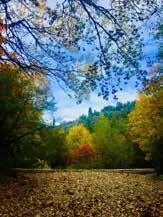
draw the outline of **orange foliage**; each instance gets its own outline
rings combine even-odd
[[[2,44],[4,42],[4,38],[0,33],[0,44]]]
[[[2,34],[5,29],[5,26],[3,22],[2,18],[0,18],[0,46],[4,41],[5,39],[3,35]],[[0,47],[0,55],[4,54],[3,53],[3,51]]]
[[[8,71],[13,71],[11,70],[15,71],[16,70],[15,66],[11,64],[6,61],[2,61],[4,62],[0,62],[0,72],[4,72],[10,70]]]
[[[5,31],[5,25],[2,18],[0,18],[0,33],[4,31]]]
[[[0,23],[0,45],[3,43],[5,39],[4,38],[1,32],[2,28],[1,27],[1,20]],[[0,46],[0,55],[1,57],[4,53],[3,47],[2,49]]]
[[[93,145],[87,144],[81,144],[81,145],[74,149],[69,151],[68,156],[68,163],[73,164],[71,163],[75,163],[81,159],[87,160],[93,158],[95,155],[95,151],[93,147],[91,146]]]
[[[4,22],[2,18],[0,18],[0,46],[1,44],[2,45],[5,41],[5,37],[4,34],[3,34],[6,28],[6,24],[5,26]],[[16,53],[14,52],[12,52],[10,53],[10,57],[12,60],[16,60],[17,58]],[[0,56],[5,55],[4,49],[2,46],[0,48]]]

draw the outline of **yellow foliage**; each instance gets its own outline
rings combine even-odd
[[[83,126],[85,125],[80,124],[75,126],[71,127],[66,138],[66,141],[68,148],[74,148],[80,146],[82,144],[91,144],[92,140],[91,135],[88,130]]]
[[[146,93],[141,93],[136,103],[135,110],[130,113],[128,117],[129,119],[130,128],[130,132],[131,138],[133,142],[139,145],[140,149],[144,151],[146,154],[146,159],[150,159],[151,157],[152,147],[155,143],[161,139],[161,115],[162,95],[161,90],[149,95],[144,94]]]

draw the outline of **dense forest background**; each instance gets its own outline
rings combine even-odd
[[[97,112],[89,108],[87,115],[83,115],[75,121],[71,122],[63,123],[57,126],[53,125],[47,125],[42,117],[44,110],[55,108],[55,103],[50,95],[46,80],[38,76],[33,80],[22,71],[6,63],[1,65],[0,88],[1,86],[0,99],[1,143],[1,167],[43,168],[129,168],[152,167],[161,170],[162,161],[161,130],[161,103],[162,93],[160,87],[158,78],[152,81],[140,94],[136,102],[129,102],[124,104],[117,102],[116,106],[108,106]]]

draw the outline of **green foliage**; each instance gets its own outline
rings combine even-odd
[[[78,122],[82,124],[88,129],[92,132],[93,131],[93,127],[94,123],[98,117],[100,113],[95,111],[93,112],[91,108],[89,108],[88,115],[83,115],[79,117]]]
[[[6,63],[0,65],[0,74],[1,72],[0,81],[0,123],[1,127],[0,132],[0,143],[1,155],[0,153],[2,167],[3,166],[11,167],[16,166],[22,166],[22,161],[24,162],[23,165],[32,165],[37,159],[37,153],[39,149],[40,137],[38,131],[44,127],[44,126],[41,120],[42,112],[42,105],[46,103],[45,90],[43,86],[39,86],[39,78],[31,79],[31,77],[25,75],[24,72]]]
[[[126,127],[126,119],[118,119],[120,120],[113,119],[109,120],[109,119],[101,115],[95,124],[94,129],[94,143],[96,148],[98,161],[97,167],[108,168],[126,168],[130,167],[134,164],[134,160],[135,154],[134,148],[127,138],[127,135],[125,135]]]
[[[57,168],[55,167],[65,166],[66,160],[66,154],[67,148],[65,142],[65,136],[66,136],[63,130],[64,129],[56,128],[52,128],[50,127],[40,132],[42,145],[44,150],[43,152],[42,159],[44,159],[48,164],[51,168]]]
[[[106,117],[111,118],[126,118],[129,112],[132,111],[135,105],[135,102],[128,102],[124,104],[119,102],[117,102],[116,106],[108,106],[104,107],[101,111]]]
[[[39,159],[41,159],[41,153],[43,152],[43,148],[41,145],[41,138],[38,130],[30,135],[24,137],[20,142],[15,145],[14,160],[14,167],[29,168],[33,168],[37,166],[35,166],[36,164],[39,169],[41,166],[40,162],[39,164]]]

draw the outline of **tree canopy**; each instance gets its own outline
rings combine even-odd
[[[141,51],[143,44],[141,33],[143,22],[160,13],[160,6],[158,1],[126,1],[122,0],[118,1],[114,1],[110,0],[107,4],[103,4],[102,1],[74,0],[63,0],[56,2],[47,2],[43,0],[21,0],[12,0],[6,1],[0,0],[0,61],[7,61],[27,70],[29,74],[39,72],[52,77],[64,88],[74,90],[76,97],[82,98],[86,91],[88,92],[97,88],[98,92],[106,99],[110,93],[115,94],[122,78],[128,80],[132,75],[137,75],[138,79],[145,79],[145,72],[138,69],[138,61],[142,58]],[[83,61],[82,57],[86,55],[86,50],[88,56]],[[109,84],[111,90],[107,89]],[[115,82],[111,82],[113,78]]]
[[[91,136],[88,130],[83,126],[85,125],[80,124],[75,126],[71,127],[68,133],[66,138],[66,142],[69,148],[73,148],[77,147],[82,144],[91,144],[91,140],[92,140]]]

